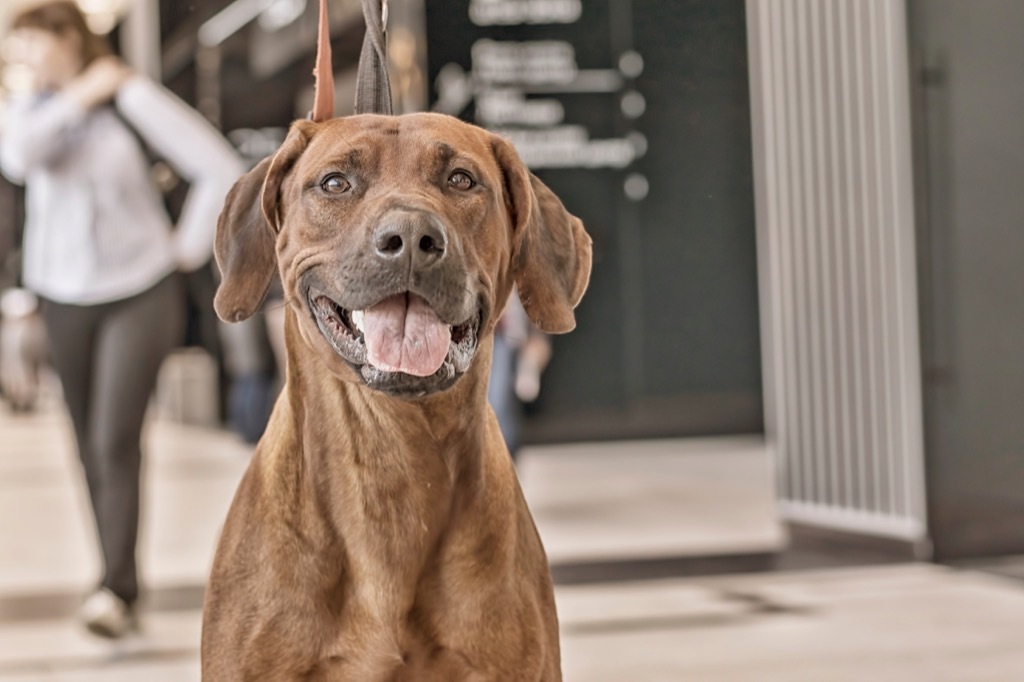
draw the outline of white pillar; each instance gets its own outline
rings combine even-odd
[[[161,53],[159,0],[131,0],[121,33],[121,44],[122,52],[127,62],[138,71],[160,82],[161,76]]]
[[[911,155],[910,98],[904,0],[746,0],[751,91],[759,277],[761,297],[766,430],[777,457],[782,512],[792,520],[920,542],[926,537],[923,466],[923,438]]]

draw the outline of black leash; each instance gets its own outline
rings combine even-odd
[[[393,113],[390,82],[387,70],[386,31],[388,0],[363,0],[362,6],[366,28],[357,74],[355,105],[355,114],[372,113],[391,115]]]
[[[358,66],[354,114],[373,113],[391,115],[393,112],[390,83],[387,70],[386,31],[388,0],[362,0],[362,7],[366,29]],[[312,117],[313,121],[324,121],[334,117],[334,100],[333,71],[331,63],[330,32],[327,11],[327,0],[320,0],[319,32],[316,67],[314,72],[316,81],[316,91]]]

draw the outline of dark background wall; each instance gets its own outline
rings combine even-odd
[[[0,175],[0,289],[20,284],[21,259],[20,254],[21,235],[24,221],[24,193],[22,189],[10,183]]]
[[[632,48],[643,56],[644,71],[617,93],[555,95],[565,108],[565,124],[585,124],[592,139],[615,138],[639,131],[647,141],[647,153],[623,169],[543,169],[536,172],[585,223],[596,242],[592,284],[579,310],[577,331],[555,339],[555,353],[540,400],[531,413],[528,436],[533,440],[634,437],[762,431],[760,355],[745,20],[743,0],[636,1],[587,0],[577,23],[539,26],[475,26],[468,20],[468,0],[427,4],[429,77],[432,84],[443,66],[454,63],[469,71],[471,45],[480,38],[507,41],[564,40],[573,44],[580,69],[615,69],[621,53]],[[644,113],[635,120],[622,115],[621,94],[633,88],[647,101]],[[641,174],[649,184],[648,196],[636,203],[625,197],[622,184],[630,174]],[[460,115],[475,121],[475,107],[470,103]]]
[[[1024,193],[1020,192],[1024,169],[1024,79],[1024,45],[1019,32],[1024,23],[1024,3],[1014,0],[916,0],[908,4],[915,108],[915,154],[924,382],[927,493],[930,530],[937,559],[1024,552],[1024,366]]]

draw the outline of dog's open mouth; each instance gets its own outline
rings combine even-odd
[[[388,393],[406,396],[420,396],[446,389],[468,369],[476,351],[480,324],[479,313],[461,324],[449,325],[441,320],[424,298],[408,292],[389,297],[364,310],[348,310],[326,295],[309,291],[309,306],[321,333],[336,352],[355,369],[369,386]]]

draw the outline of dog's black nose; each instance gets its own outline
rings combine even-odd
[[[413,265],[429,265],[443,258],[446,251],[447,241],[443,226],[426,213],[410,211],[398,211],[388,214],[374,234],[374,246],[379,257],[389,260],[411,259]]]

